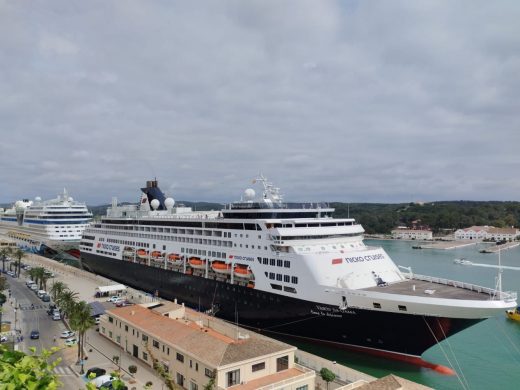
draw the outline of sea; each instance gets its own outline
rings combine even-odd
[[[299,348],[376,377],[382,377],[392,373],[399,376],[436,389],[470,389],[474,390],[487,389],[520,389],[520,323],[508,319],[504,313],[486,320],[451,337],[426,351],[422,356],[423,360],[452,368],[456,375],[446,375],[426,368],[422,368],[409,364],[361,354],[336,350],[321,346],[290,341]],[[437,249],[412,249],[416,242],[393,240],[364,240],[367,245],[383,247],[397,265],[411,267],[414,273],[442,277],[492,288],[496,287],[498,272],[497,268],[455,264],[453,259],[464,258],[474,263],[493,265],[498,265],[498,254],[483,254],[478,252],[490,244],[476,244],[449,250]],[[501,252],[500,259],[503,266],[519,267],[519,270],[503,269],[502,276],[502,291],[520,291],[520,246]]]

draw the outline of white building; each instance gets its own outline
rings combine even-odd
[[[420,240],[432,240],[432,231],[428,229],[418,230],[420,229],[409,229],[405,227],[399,227],[391,231],[392,238],[397,239]]]
[[[497,228],[490,226],[473,226],[471,227],[457,230],[454,235],[456,240],[492,240],[497,241],[508,240],[514,240],[520,236],[520,231],[517,229],[512,227],[510,228]]]

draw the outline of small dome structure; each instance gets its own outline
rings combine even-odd
[[[243,195],[245,200],[253,200],[256,194],[254,190],[255,189],[249,188],[244,191],[244,195]]]
[[[169,197],[167,198],[166,198],[164,202],[167,209],[168,210],[172,209],[175,204],[175,202],[173,198]]]
[[[157,210],[160,205],[160,204],[159,200],[155,199],[154,198],[151,202],[151,207],[155,210]]]

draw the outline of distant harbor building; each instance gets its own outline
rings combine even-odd
[[[497,228],[490,226],[474,226],[467,228],[462,229],[458,229],[454,234],[455,240],[477,240],[481,241],[483,240],[504,241],[502,240],[512,241],[520,237],[520,231],[514,227],[508,228]]]
[[[411,229],[407,227],[400,226],[391,231],[392,237],[394,239],[422,240],[433,240],[432,231],[429,229]]]
[[[193,311],[173,302],[163,303],[156,302],[152,304],[128,306],[109,310],[100,319],[100,334],[116,344],[123,350],[151,366],[155,362],[161,365],[181,388],[193,390],[201,390],[213,379],[217,389],[249,390],[261,388],[295,390],[310,390],[315,388],[315,371],[294,363],[296,347],[262,336],[257,335],[209,316]]]

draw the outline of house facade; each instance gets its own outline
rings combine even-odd
[[[99,326],[101,335],[115,343],[123,350],[153,367],[153,363],[160,364],[180,387],[191,390],[202,390],[211,380],[218,389],[258,389],[266,386],[271,389],[304,390],[314,389],[315,379],[315,372],[294,363],[295,347],[232,326],[219,320],[191,310],[175,303],[156,304],[128,306],[109,310],[101,318]]]

